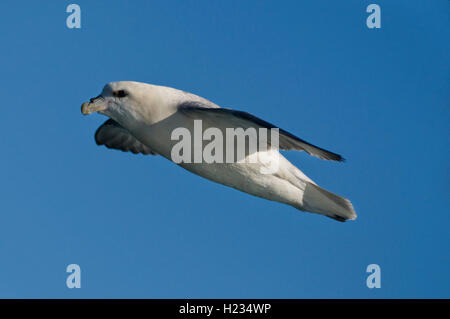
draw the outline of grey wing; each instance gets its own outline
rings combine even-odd
[[[309,154],[325,160],[344,161],[344,158],[340,155],[316,146],[303,140],[288,132],[251,114],[246,112],[223,108],[212,108],[196,102],[188,102],[180,105],[178,109],[189,117],[207,118],[213,121],[220,121],[221,125],[228,125],[228,127],[240,127],[244,129],[251,127],[272,129],[273,128],[279,128],[279,148],[282,150],[292,150],[305,151]]]
[[[153,155],[157,155],[157,153],[153,152],[150,148],[143,144],[138,140],[127,130],[114,120],[109,119],[98,128],[95,134],[95,140],[97,145],[105,145],[106,147],[136,154],[140,153],[146,155],[150,154]]]

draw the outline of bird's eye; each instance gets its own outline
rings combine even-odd
[[[113,95],[116,97],[121,98],[126,96],[129,94],[124,90],[120,90],[113,92]]]

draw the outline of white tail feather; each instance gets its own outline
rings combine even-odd
[[[348,199],[342,197],[332,193],[312,183],[306,182],[306,187],[304,192],[302,210],[308,211],[325,215],[338,221],[354,220],[357,216],[351,203]]]

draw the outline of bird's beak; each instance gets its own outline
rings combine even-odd
[[[82,104],[81,109],[82,114],[87,115],[96,112],[103,111],[107,109],[107,103],[103,97],[104,96],[99,95],[99,96],[90,99],[90,102],[86,102]]]

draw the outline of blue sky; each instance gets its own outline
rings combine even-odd
[[[66,6],[72,2],[6,1],[0,20],[1,45],[0,56],[2,102],[0,176],[0,297],[7,298],[335,298],[450,298],[449,201],[450,2],[445,0],[425,1],[351,1],[75,1],[81,6],[82,26],[79,30],[66,28]],[[79,105],[99,93],[105,83],[119,80],[133,80],[174,87],[201,95],[223,106],[244,110],[268,120],[310,142],[344,155],[346,163],[329,163],[299,152],[285,152],[285,156],[323,187],[351,199],[359,216],[355,222],[340,223],[314,214],[301,213],[292,207],[260,199],[200,178],[160,157],[132,155],[96,146],[92,135],[105,118],[100,115],[82,117]],[[65,267],[75,262],[82,268],[82,289],[67,289]],[[382,29],[371,30],[366,27],[366,6],[373,2],[380,5]],[[373,263],[381,265],[381,289],[366,288],[366,266]]]

